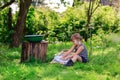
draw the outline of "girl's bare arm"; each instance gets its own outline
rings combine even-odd
[[[80,46],[77,51],[73,54],[74,55],[72,56],[77,55],[82,52],[82,50],[85,48],[82,46]]]
[[[63,58],[65,58],[68,54],[72,52],[75,46],[73,45],[66,53],[65,51],[62,57]]]

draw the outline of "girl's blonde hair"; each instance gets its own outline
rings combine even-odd
[[[82,41],[82,36],[78,33],[74,33],[71,37],[71,41],[73,41],[73,39],[79,40]]]

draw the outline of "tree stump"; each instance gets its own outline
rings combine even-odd
[[[21,62],[29,61],[31,58],[32,56],[35,60],[39,60],[45,62],[46,60],[46,55],[48,43],[44,41],[45,42],[38,42],[34,43],[30,42],[23,42],[22,45],[22,49],[21,58]]]

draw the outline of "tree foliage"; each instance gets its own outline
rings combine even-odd
[[[61,41],[68,41],[70,40],[70,36],[74,33],[77,32],[84,36],[85,31],[87,22],[86,19],[87,21],[86,11],[86,7],[88,7],[88,3],[85,3],[77,7],[72,7],[67,9],[66,12],[65,12],[61,14],[53,11],[48,8],[42,7],[34,8],[36,7],[30,7],[30,8],[26,17],[26,22],[25,26],[26,26],[23,31],[24,31],[24,35],[22,37],[27,34],[41,34],[45,35],[45,39],[50,42]],[[101,6],[100,8],[96,9],[96,10],[93,17],[91,19],[92,28],[92,32],[93,34],[97,34],[98,30],[100,29],[104,31],[105,33],[116,32],[120,30],[120,19],[117,14],[117,13],[114,8],[107,6]],[[3,10],[2,10],[0,14],[0,41],[6,43],[11,41],[11,33],[13,33],[13,29],[12,30],[8,30],[7,17],[8,10],[7,8]],[[14,14],[12,20],[13,21],[12,25],[12,29],[13,28],[17,22],[17,17],[18,13]],[[90,36],[88,32],[88,34],[88,39]],[[95,10],[95,7],[94,8]]]

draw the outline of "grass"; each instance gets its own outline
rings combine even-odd
[[[73,67],[64,67],[63,65],[57,64],[50,64],[49,62],[53,59],[54,55],[63,49],[69,49],[72,44],[69,42],[65,43],[61,42],[60,43],[54,44],[49,44],[47,54],[47,59],[46,63],[34,62],[32,62],[20,63],[21,51],[21,47],[12,49],[9,49],[7,45],[1,44],[0,45],[0,80],[119,80],[120,78],[120,46],[119,42],[113,43],[114,42],[109,43],[109,46],[103,48],[101,53],[101,48],[96,48],[96,46],[93,47],[93,52],[91,57],[90,58],[89,62],[85,64],[83,63],[76,62]],[[88,52],[90,49],[88,45],[90,44],[86,43],[84,44],[87,46]],[[93,43],[94,45],[96,44],[94,43]]]

